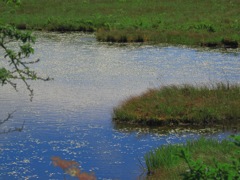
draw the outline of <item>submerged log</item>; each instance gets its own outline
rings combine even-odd
[[[225,39],[222,40],[222,41],[218,43],[214,42],[211,42],[201,43],[202,48],[203,47],[218,48],[230,48],[234,49],[238,48],[238,42],[236,41]]]
[[[215,48],[219,46],[219,44],[217,43],[212,42],[209,42],[205,43],[201,43],[201,46],[204,47],[208,47]]]
[[[236,41],[225,39],[224,38],[221,42],[224,48],[238,48],[238,42]]]

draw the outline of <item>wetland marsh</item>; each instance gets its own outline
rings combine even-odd
[[[112,120],[113,108],[131,96],[140,94],[151,88],[156,88],[164,85],[201,84],[229,81],[229,83],[239,84],[240,55],[238,51],[229,52],[225,51],[188,48],[180,46],[156,46],[136,44],[119,45],[97,42],[94,36],[90,34],[70,33],[65,34],[57,33],[46,33],[36,32],[37,40],[35,47],[35,53],[31,58],[40,58],[41,62],[32,67],[41,75],[49,75],[55,79],[51,82],[31,82],[34,92],[33,102],[29,101],[28,93],[19,85],[19,92],[15,92],[11,87],[5,86],[0,88],[1,117],[5,117],[9,113],[15,111],[11,120],[0,129],[2,130],[19,126],[24,122],[24,131],[1,135],[0,146],[1,178],[6,179],[64,179],[63,172],[51,164],[51,157],[55,156],[79,162],[83,171],[88,172],[94,172],[98,179],[135,179],[145,173],[139,164],[140,160],[144,165],[144,154],[155,148],[167,144],[183,143],[190,139],[198,139],[200,131],[192,131],[188,129],[184,131],[173,130],[166,132],[160,128],[129,128],[116,126]],[[204,135],[221,140],[232,132],[215,129]]]

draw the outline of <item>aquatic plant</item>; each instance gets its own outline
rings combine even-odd
[[[81,170],[79,168],[79,163],[78,163],[75,161],[61,159],[60,157],[52,157],[51,159],[54,166],[58,166],[59,167],[67,174],[73,177],[75,177],[79,179],[80,180],[96,180],[96,177],[94,175],[85,173],[86,172],[81,172]]]
[[[149,175],[147,179],[214,179],[238,179],[240,176],[240,151],[239,147],[240,143],[240,135],[236,136],[232,139],[227,139],[220,141],[220,142],[214,139],[201,138],[197,140],[188,140],[186,144],[171,144],[160,147],[149,152],[145,156],[145,160]]]
[[[231,179],[235,180],[239,179],[240,175],[240,149],[238,149],[234,150],[234,153],[232,157],[230,157],[230,162],[226,163],[220,162],[213,158],[213,165],[207,165],[207,164],[203,162],[202,158],[196,159],[198,160],[193,160],[190,154],[187,150],[183,149],[182,149],[179,155],[179,157],[183,158],[186,163],[187,163],[189,170],[184,172],[182,175],[184,180],[197,179]],[[239,140],[240,140],[240,136],[233,136],[234,144],[239,147],[240,147]]]

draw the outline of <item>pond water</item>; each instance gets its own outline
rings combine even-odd
[[[155,88],[163,85],[188,83],[197,85],[206,84],[210,85],[219,82],[240,83],[240,52],[222,52],[171,46],[169,47],[134,44],[130,45],[113,45],[97,42],[93,35],[89,35],[77,33],[66,34],[48,33],[35,33],[38,37],[35,47],[35,53],[32,59],[41,58],[40,62],[33,67],[40,75],[53,77],[54,81],[46,82],[30,82],[35,94],[32,103],[25,88],[19,81],[17,92],[7,85],[0,88],[0,119],[6,118],[8,114],[14,112],[11,119],[0,127],[1,132],[9,128],[20,127],[24,122],[24,128],[22,132],[16,132],[0,135],[0,179],[64,179],[62,169],[52,166],[51,157],[56,156],[69,160],[74,160],[80,163],[83,172],[94,172],[98,179],[138,179],[143,172],[140,161],[144,164],[144,154],[154,148],[169,143],[182,143],[191,138],[198,138],[200,134],[192,131],[181,132],[171,131],[166,132],[160,128],[151,129],[147,128],[130,128],[115,126],[111,119],[113,108],[129,97],[143,92],[150,88]],[[224,138],[232,132],[217,131],[206,135],[220,139]]]

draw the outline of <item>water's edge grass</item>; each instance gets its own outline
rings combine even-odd
[[[152,89],[141,95],[132,97],[127,100],[114,109],[113,114],[113,121],[116,122],[131,124],[138,124],[150,126],[169,126],[190,125],[194,126],[213,125],[223,125],[240,124],[240,113],[239,109],[240,105],[240,85],[232,85],[219,83],[211,87],[205,86],[196,87],[191,85],[173,86],[167,86],[156,89]]]
[[[230,170],[226,168],[226,164],[231,164],[235,160],[239,163],[240,154],[239,153],[239,145],[237,146],[231,141],[229,139],[221,141],[220,142],[216,140],[212,139],[207,139],[202,137],[201,139],[188,141],[186,144],[173,144],[165,145],[151,151],[145,154],[145,160],[148,172],[149,177],[148,175],[147,179],[184,179],[184,174],[191,173],[188,165],[181,156],[182,152],[188,154],[192,162],[191,163],[195,165],[193,168],[198,171],[199,177],[205,173],[210,175],[210,167],[216,167],[215,171],[222,167],[217,167],[219,164],[224,165],[228,172]],[[207,177],[204,178],[208,179]]]
[[[154,0],[102,0],[98,1],[94,0],[86,0],[82,1],[76,0],[63,1],[45,0],[38,1],[36,0],[22,0],[21,6],[12,8],[0,1],[0,22],[4,24],[8,23],[16,26],[21,29],[56,31],[66,32],[67,31],[74,31],[95,32],[96,37],[99,41],[118,42],[144,42],[195,45],[218,47],[231,47],[236,48],[240,41],[239,30],[240,32],[240,23],[239,11],[240,3],[238,0],[226,1],[211,0],[207,1],[198,0],[194,1],[188,0],[171,0],[173,1],[163,0],[161,2]]]

